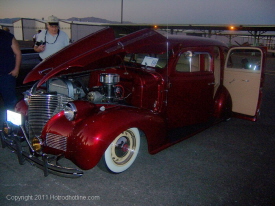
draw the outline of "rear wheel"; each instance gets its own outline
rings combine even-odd
[[[139,151],[140,145],[140,134],[137,128],[129,128],[116,137],[106,150],[101,161],[99,165],[100,168],[106,171],[106,170],[113,173],[119,173],[123,172],[129,168],[132,165],[136,158]]]

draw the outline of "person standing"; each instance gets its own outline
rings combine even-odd
[[[42,30],[38,30],[36,34],[33,35],[33,39],[34,45],[35,45],[37,37],[41,31]]]
[[[19,73],[22,56],[21,55],[21,51],[18,43],[13,34],[10,33],[6,31],[0,29],[0,93],[4,102],[4,105],[5,109],[9,109],[13,110],[17,101],[16,90],[16,79]]]
[[[49,16],[51,17],[48,17],[47,25],[47,29],[46,30],[42,30],[37,37],[36,42],[34,47],[34,51],[39,52],[40,59],[43,60],[48,57],[65,47],[69,45],[69,39],[67,34],[59,29],[59,22],[58,18],[54,16]]]

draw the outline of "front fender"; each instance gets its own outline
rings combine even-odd
[[[16,105],[15,107],[15,111],[22,114],[24,116],[26,116],[27,115],[28,107],[24,100],[20,100]]]
[[[143,131],[147,138],[149,152],[161,147],[165,143],[166,129],[163,119],[160,116],[149,111],[137,108],[121,106],[114,106],[116,107],[109,108],[104,111],[99,111],[80,121],[73,121],[69,122],[64,116],[62,112],[54,116],[54,118],[47,123],[45,130],[42,134],[50,133],[68,137],[67,138],[67,150],[64,155],[82,169],[90,169],[97,165],[105,151],[114,139],[122,132],[130,128],[135,127]]]

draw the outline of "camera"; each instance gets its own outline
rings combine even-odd
[[[42,41],[40,42],[36,42],[35,44],[36,46],[45,45],[47,43]]]

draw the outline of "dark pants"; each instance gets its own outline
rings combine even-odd
[[[0,110],[1,114],[2,113],[0,118],[1,118],[2,121],[4,117],[5,119],[5,110],[9,109],[12,110],[13,110],[17,102],[16,89],[16,78],[11,75],[7,75],[9,74],[0,76],[0,94],[2,97],[4,104],[4,108],[2,108]],[[2,107],[2,103],[1,106]]]

